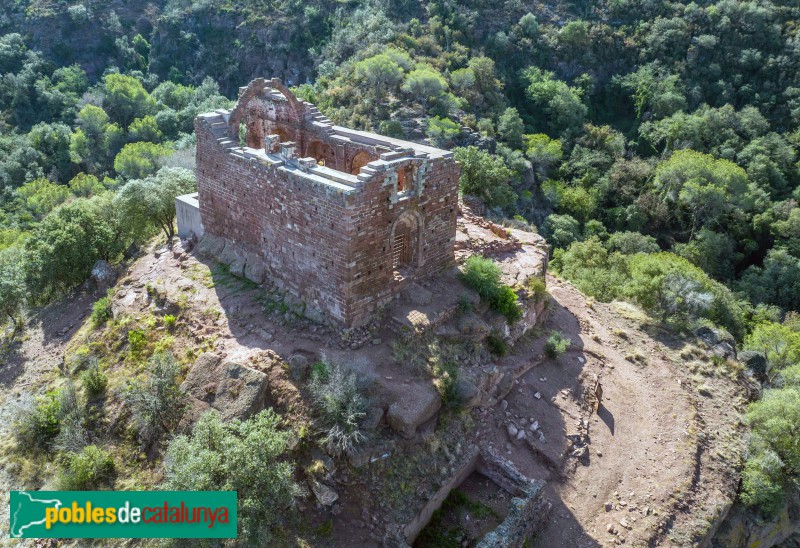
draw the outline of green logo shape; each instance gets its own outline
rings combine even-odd
[[[237,493],[233,491],[10,491],[10,520],[9,537],[14,538],[237,538]]]

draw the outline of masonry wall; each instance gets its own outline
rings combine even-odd
[[[262,257],[271,277],[281,282],[285,287],[339,320],[347,323],[344,288],[350,269],[347,263],[348,243],[352,237],[351,208],[347,204],[347,196],[328,187],[227,152],[219,145],[208,129],[198,122],[196,126],[198,163],[197,174],[200,211],[206,233],[235,242],[244,249]]]
[[[350,286],[352,314],[356,317],[368,316],[373,313],[402,289],[402,284],[396,283],[392,260],[391,228],[400,217],[410,215],[422,220],[418,235],[422,242],[418,263],[413,269],[413,278],[419,280],[440,272],[454,263],[453,249],[456,231],[458,166],[451,160],[443,159],[426,160],[426,172],[421,176],[420,187],[416,193],[395,203],[391,200],[395,185],[396,177],[393,170],[382,175],[381,181],[368,183],[359,197],[353,219],[356,224],[355,235],[350,252],[355,266]]]
[[[196,118],[198,199],[204,232],[232,243],[248,255],[246,264],[261,261],[270,278],[305,301],[348,326],[365,323],[411,281],[431,276],[454,264],[459,166],[449,157],[442,157],[443,151],[417,153],[412,144],[336,127],[312,105],[298,101],[279,81],[258,79],[242,90],[235,109],[202,115]],[[296,160],[287,160],[282,168],[245,155],[236,145],[240,124],[245,126],[248,147],[274,154],[279,148],[274,136],[293,141],[300,157],[310,157],[346,174],[361,169],[357,178],[348,175],[347,184],[337,184],[335,174],[327,173],[332,179],[318,180],[322,175],[300,170]],[[413,264],[401,272],[394,269],[392,235],[401,218],[404,228],[413,225],[416,242]],[[406,173],[405,168],[414,169],[415,176],[403,175],[405,192],[398,193],[399,172]]]

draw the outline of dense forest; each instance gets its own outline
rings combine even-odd
[[[664,325],[679,332],[703,326],[726,329],[741,347],[764,356],[750,364],[765,390],[747,414],[753,433],[742,485],[742,500],[768,516],[780,508],[800,477],[800,212],[800,9],[792,0],[704,0],[688,3],[665,0],[558,0],[552,3],[433,0],[269,2],[255,0],[127,2],[16,0],[0,7],[0,276],[0,312],[8,321],[7,338],[22,328],[24,313],[84,283],[96,260],[118,261],[160,231],[173,236],[174,196],[193,188],[193,118],[199,113],[232,104],[237,88],[257,76],[279,76],[336,123],[453,148],[462,166],[461,190],[484,200],[491,218],[543,234],[553,247],[552,269],[596,300],[626,299],[639,305]]]

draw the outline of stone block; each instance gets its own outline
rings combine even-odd
[[[392,403],[387,412],[387,421],[390,427],[404,437],[410,439],[414,436],[418,427],[436,414],[442,405],[440,396],[437,391],[432,388],[416,389],[404,394],[401,399]]]

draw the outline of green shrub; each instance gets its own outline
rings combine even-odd
[[[81,451],[68,456],[59,476],[59,490],[85,490],[94,489],[102,485],[110,484],[113,480],[115,469],[114,461],[109,452],[99,448],[95,444],[84,447]]]
[[[95,359],[80,376],[81,381],[89,396],[96,396],[104,392],[108,381],[107,375],[103,372],[97,360]]]
[[[164,433],[169,431],[175,426],[182,415],[186,396],[180,389],[177,378],[180,373],[180,365],[172,354],[167,352],[154,353],[148,362],[148,373],[146,379],[138,379],[128,382],[123,390],[123,400],[130,406],[133,419],[144,447],[151,447]]]
[[[500,281],[501,273],[500,267],[493,260],[474,255],[466,259],[461,277],[464,283],[477,292],[483,300],[489,303],[492,309],[504,315],[511,324],[522,317],[522,310],[517,301],[517,295],[511,288]]]
[[[519,320],[522,316],[522,309],[518,303],[518,299],[517,295],[511,287],[504,285],[498,291],[494,300],[491,304],[492,308],[504,316],[505,316],[509,323],[513,323]]]
[[[177,318],[175,315],[167,314],[163,318],[165,326],[169,329],[172,329],[174,326],[176,322]]]
[[[323,440],[331,453],[337,455],[352,448],[366,438],[361,431],[359,422],[366,414],[368,401],[361,392],[357,375],[336,364],[332,365],[318,363],[313,366],[310,387],[315,404],[320,413],[326,432]]]
[[[112,308],[111,299],[107,296],[95,302],[92,309],[91,320],[93,327],[98,327],[106,323],[106,321],[112,318]]]
[[[531,298],[536,302],[540,302],[546,298],[547,294],[546,284],[543,279],[537,276],[530,276],[526,282],[526,289]]]
[[[143,350],[147,344],[147,339],[146,335],[144,331],[140,329],[133,329],[128,332],[128,341],[130,346],[130,350],[132,354],[137,354]]]
[[[499,336],[494,334],[490,334],[487,338],[487,346],[490,352],[498,356],[504,356],[507,351],[507,345],[504,339]]]
[[[448,408],[454,408],[460,405],[461,401],[457,384],[459,374],[457,366],[454,363],[448,362],[437,368],[437,378],[435,381],[435,385],[440,395],[442,401],[442,405]]]
[[[18,404],[11,430],[20,445],[28,449],[37,448],[49,450],[54,444],[62,433],[62,426],[64,422],[76,423],[82,426],[84,418],[84,412],[78,401],[74,385],[70,382],[59,389],[49,391],[47,394],[36,399],[30,398],[25,398]]]
[[[236,490],[238,495],[239,537],[255,545],[271,545],[273,527],[280,521],[301,491],[293,479],[294,466],[284,458],[291,432],[278,430],[282,418],[268,408],[246,421],[232,420],[223,422],[216,410],[205,413],[194,426],[190,436],[179,435],[169,443],[164,461],[166,480],[162,488],[169,490]]]
[[[559,331],[553,331],[547,339],[545,346],[545,352],[548,357],[555,359],[566,351],[569,347],[571,343],[570,339],[561,332]]]
[[[491,302],[494,298],[499,288],[502,284],[500,278],[502,273],[500,268],[493,260],[482,257],[478,255],[474,255],[465,260],[463,271],[461,276],[465,284],[477,292],[482,299]]]
[[[462,315],[470,313],[472,311],[473,307],[472,303],[468,295],[462,294],[459,299],[457,307],[458,313]]]

